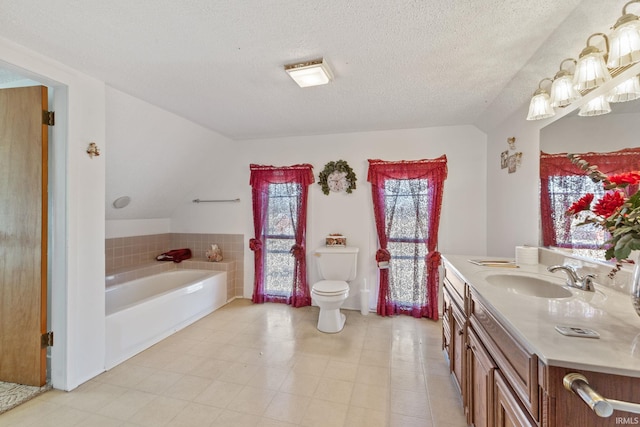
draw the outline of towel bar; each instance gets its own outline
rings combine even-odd
[[[207,200],[195,199],[194,198],[193,203],[197,203],[214,202],[214,203],[219,202],[240,202],[240,198],[235,198],[237,199],[225,199],[211,200]]]
[[[566,389],[576,394],[600,417],[607,417],[611,416],[614,410],[617,410],[634,413],[640,413],[640,404],[635,403],[604,398],[599,393],[592,389],[587,380],[583,375],[576,373],[569,373],[563,377],[563,384]]]

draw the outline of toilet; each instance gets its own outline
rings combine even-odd
[[[326,333],[337,333],[343,329],[346,316],[340,312],[340,308],[349,294],[349,286],[347,282],[355,279],[357,270],[357,256],[359,249],[355,247],[339,246],[329,246],[318,248],[314,253],[321,280],[313,284],[311,292],[312,299],[320,307],[317,329]]]

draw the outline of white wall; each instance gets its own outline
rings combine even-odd
[[[103,83],[4,39],[0,39],[0,60],[4,66],[28,78],[53,88],[57,122],[52,132],[53,157],[51,222],[54,228],[52,249],[53,257],[51,264],[51,326],[55,335],[55,344],[52,348],[52,366],[51,375],[54,388],[69,390],[100,373],[104,367],[104,196],[105,180],[104,157],[90,159],[85,152],[90,141],[95,141],[101,148],[105,149],[105,92]]]
[[[358,177],[357,188],[352,194],[336,194],[324,195],[316,182],[310,186],[308,207],[307,248],[310,281],[317,279],[312,253],[313,248],[324,244],[326,234],[340,232],[347,236],[347,243],[360,248],[358,276],[351,286],[352,292],[344,307],[360,309],[359,290],[364,277],[372,289],[377,277],[374,260],[377,244],[371,198],[371,185],[366,181],[367,159],[402,160],[438,157],[446,153],[448,160],[448,175],[445,186],[439,238],[441,252],[483,255],[486,251],[486,136],[474,127],[460,126],[386,131],[239,141],[227,152],[222,152],[219,159],[213,159],[208,182],[203,182],[193,193],[194,198],[241,198],[241,203],[223,204],[191,204],[178,209],[172,217],[171,232],[236,233],[245,235],[245,278],[244,297],[251,297],[253,282],[253,253],[248,250],[248,241],[253,235],[251,192],[249,184],[249,164],[254,163],[284,166],[299,163],[312,163],[316,178],[327,162],[342,159],[347,161]]]
[[[488,208],[487,221],[487,255],[511,257],[515,257],[515,246],[524,244],[538,246],[539,176],[539,129],[548,124],[548,120],[538,121],[525,121],[528,106],[525,106],[488,135],[487,154],[487,204]],[[509,149],[507,141],[508,137],[516,137],[516,150],[523,153],[521,165],[515,173],[508,174],[507,169],[500,169],[500,153]]]

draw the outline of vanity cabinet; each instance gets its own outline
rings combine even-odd
[[[609,417],[598,417],[580,397],[564,388],[563,379],[569,373],[582,373],[593,389],[607,399],[640,403],[640,368],[628,360],[628,351],[637,359],[636,312],[626,326],[631,329],[631,341],[616,341],[611,337],[606,338],[612,345],[614,351],[608,352],[599,341],[581,341],[585,338],[555,338],[561,348],[555,355],[561,355],[565,367],[549,365],[536,355],[554,353],[548,348],[533,352],[535,341],[527,340],[526,327],[516,328],[520,313],[530,321],[542,322],[545,330],[553,331],[555,318],[545,318],[545,308],[537,307],[522,305],[522,300],[510,299],[508,293],[499,296],[487,288],[482,280],[487,271],[468,265],[466,257],[458,256],[455,265],[446,260],[443,279],[444,313],[442,324],[443,347],[453,379],[460,389],[464,410],[468,424],[477,427],[509,426],[532,427],[599,427],[626,425],[640,425],[640,414],[616,411]],[[628,298],[619,299],[616,294],[605,291],[606,299],[599,304],[616,302],[616,306],[607,306],[606,310],[615,310],[623,303],[628,304]],[[584,351],[591,351],[595,356],[596,364],[571,363],[570,360],[585,360]],[[479,283],[467,283],[464,277],[478,278]],[[626,361],[626,365],[617,367],[617,356]],[[517,311],[507,305],[520,300]],[[625,376],[622,368],[632,372],[633,376]],[[620,321],[621,314],[617,312],[614,321]],[[601,323],[602,331],[606,331],[605,323]],[[602,353],[610,355],[605,361]],[[585,370],[587,366],[593,366],[593,370]]]
[[[536,426],[539,413],[538,406],[538,362],[536,356],[527,352],[522,345],[509,334],[496,319],[479,296],[451,269],[445,267],[445,275],[443,283],[444,310],[443,323],[443,348],[448,359],[451,373],[460,390],[467,422],[476,427],[492,427],[497,425],[512,426]]]

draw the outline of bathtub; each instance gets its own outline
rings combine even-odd
[[[108,370],[122,362],[219,308],[227,302],[226,272],[180,269],[138,279],[128,282],[108,287],[106,291],[106,347],[105,368]]]

